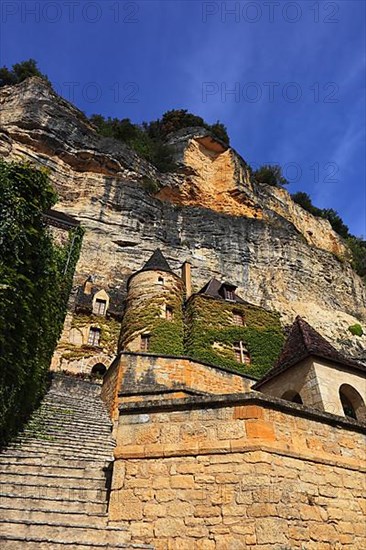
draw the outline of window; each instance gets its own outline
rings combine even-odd
[[[359,392],[355,388],[348,384],[342,384],[339,390],[339,395],[344,414],[347,417],[360,421],[366,421],[366,408],[365,403]]]
[[[245,326],[244,315],[239,311],[233,311],[233,321],[235,325],[240,326]]]
[[[100,315],[105,315],[107,306],[107,301],[102,299],[98,299],[97,297],[93,310],[93,313]]]
[[[235,299],[234,291],[233,290],[226,287],[225,287],[224,291],[224,295],[226,300],[234,301]]]
[[[100,329],[95,327],[91,327],[89,331],[88,341],[88,345],[93,346],[99,346],[100,340],[100,333],[101,333]]]
[[[149,351],[150,347],[150,335],[141,335],[141,341],[140,350],[144,352],[145,352]]]
[[[340,397],[342,406],[345,416],[352,418],[356,420],[358,420],[357,419],[356,413],[351,402],[344,393],[340,393]]]
[[[162,285],[164,284],[164,278],[160,276],[159,278],[158,276],[158,283]]]
[[[242,341],[238,341],[240,342],[234,342],[233,344],[233,348],[235,355],[237,361],[244,364],[250,364],[251,362],[250,355],[247,349]]]
[[[298,392],[292,390],[288,390],[282,395],[282,399],[295,403],[299,404],[303,404],[302,398]]]
[[[168,306],[166,306],[165,312],[165,316],[166,320],[170,320],[169,321],[173,319],[173,308]]]

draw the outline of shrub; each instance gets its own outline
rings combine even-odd
[[[4,66],[5,67],[0,68],[0,87],[7,85],[14,85],[19,83],[29,77],[36,76],[40,77],[46,81],[50,84],[49,78],[38,70],[37,63],[34,59],[30,59],[13,65],[11,70]]]
[[[91,115],[90,120],[94,125],[100,135],[117,139],[125,143],[131,147],[141,156],[153,164],[159,171],[164,172],[174,171],[176,167],[172,148],[166,142],[167,136],[171,133],[187,127],[196,126],[200,126],[206,128],[216,137],[227,144],[229,144],[229,138],[225,127],[222,123],[218,122],[212,125],[206,124],[201,117],[192,114],[185,110],[172,110],[165,112],[162,118],[148,123],[145,122],[140,125],[134,124],[128,119],[109,118],[105,119],[102,115]]]
[[[265,183],[272,186],[278,187],[282,187],[288,184],[287,179],[283,176],[282,172],[282,168],[278,165],[262,165],[258,170],[254,171],[253,175],[256,181],[260,183]]]
[[[353,335],[361,337],[364,334],[362,326],[359,324],[355,324],[353,325],[348,327],[348,329],[351,333]]]

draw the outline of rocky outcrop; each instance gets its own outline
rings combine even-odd
[[[95,274],[97,283],[125,287],[126,278],[134,271],[140,268],[156,247],[160,247],[175,271],[185,259],[191,260],[194,290],[198,290],[212,276],[229,280],[238,285],[238,293],[249,302],[281,311],[283,324],[288,324],[298,313],[305,318],[328,339],[348,353],[360,356],[366,346],[366,337],[352,336],[347,327],[357,322],[366,323],[366,299],[365,286],[347,262],[347,249],[327,221],[315,218],[293,202],[286,191],[251,182],[249,170],[244,160],[233,150],[214,139],[204,130],[190,129],[170,138],[175,149],[179,168],[175,174],[159,174],[153,166],[141,158],[124,144],[98,136],[82,113],[58,96],[39,79],[33,78],[15,87],[5,87],[0,90],[0,154],[9,159],[25,158],[47,166],[60,198],[57,208],[75,216],[87,230],[75,278],[77,285],[90,274]],[[146,181],[155,181],[160,190],[154,197],[146,188]]]

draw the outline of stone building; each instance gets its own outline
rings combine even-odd
[[[145,264],[142,269],[132,274],[127,281],[127,291],[126,302],[121,334],[119,349],[129,351],[138,351],[183,354],[184,345],[183,314],[183,280],[172,271],[162,252],[158,248]]]
[[[276,364],[253,388],[266,394],[310,406],[319,410],[340,415],[344,414],[352,418],[362,421],[366,420],[365,396],[366,392],[366,367],[360,363],[345,357],[340,353],[304,320],[297,317],[291,329],[289,336]]]
[[[116,353],[123,310],[123,294],[118,287],[103,286],[97,283],[94,276],[89,276],[82,285],[75,289],[70,299],[69,310],[64,325],[63,331],[52,361],[51,370],[101,375],[105,373]]]
[[[184,263],[181,275],[174,273],[158,249],[140,270],[129,276],[126,295],[121,288],[104,287],[91,276],[75,291],[64,332],[55,355],[59,370],[87,371],[103,375],[102,383],[79,380],[71,375],[54,375],[53,384],[34,420],[41,435],[28,430],[17,445],[8,448],[0,459],[5,471],[4,521],[0,520],[4,548],[34,547],[53,548],[140,548],[162,550],[290,550],[363,550],[366,546],[366,503],[364,484],[366,469],[366,366],[342,355],[301,317],[297,317],[284,344],[279,315],[244,301],[231,283],[211,279],[201,290],[192,294],[190,266]]]

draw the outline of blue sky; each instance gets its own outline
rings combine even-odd
[[[130,1],[9,1],[2,0],[1,8],[0,64],[8,66],[33,56],[60,93],[88,114],[100,113],[106,116],[129,118],[135,122],[155,119],[171,108],[185,108],[212,122],[219,120],[227,126],[232,145],[254,168],[264,163],[277,163],[283,166],[290,183],[289,192],[301,190],[309,193],[317,206],[335,208],[355,235],[366,235],[365,112],[365,37],[366,27],[365,2],[361,0],[326,0],[214,2],[166,0]]]

